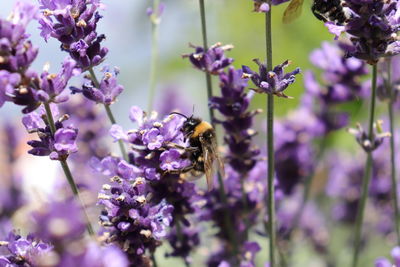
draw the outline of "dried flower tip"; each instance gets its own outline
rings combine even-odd
[[[80,20],[75,24],[79,27],[86,27],[87,25],[86,21],[82,19]]]
[[[141,229],[140,234],[145,236],[146,238],[150,238],[152,234],[153,233],[149,230],[142,230]]]
[[[110,200],[111,199],[110,196],[107,195],[102,193],[99,193],[98,195],[98,199],[103,200]]]
[[[102,187],[103,190],[110,190],[112,188],[111,185],[107,184],[103,184]]]
[[[146,202],[146,197],[142,195],[143,196],[138,196],[136,199],[136,201],[140,203],[141,204],[147,203]]]
[[[121,201],[121,202],[125,200],[126,197],[123,195],[121,195],[116,198],[117,201]]]

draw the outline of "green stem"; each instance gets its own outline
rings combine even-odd
[[[67,180],[74,195],[78,200],[82,208],[82,210],[85,216],[86,221],[86,225],[88,233],[92,236],[94,236],[94,233],[92,225],[91,225],[89,217],[86,211],[85,205],[80,196],[79,190],[75,182],[67,162],[64,158],[64,160],[59,160]],[[46,109],[46,114],[48,121],[51,133],[54,136],[56,129],[53,116],[52,113],[49,103],[44,103],[45,111]]]
[[[356,220],[355,233],[355,239],[353,255],[352,267],[356,267],[358,263],[361,240],[362,230],[362,226],[367,199],[369,186],[371,178],[371,174],[373,161],[372,156],[372,152],[367,152],[367,157],[362,184],[362,189],[361,198],[358,207],[358,211]],[[377,66],[376,64],[372,66],[372,87],[371,102],[370,107],[369,130],[368,135],[370,139],[374,138],[373,135],[373,126],[375,114],[376,86],[377,88]]]
[[[159,0],[154,0],[153,3],[153,13],[151,18],[152,28],[152,37],[151,52],[151,56],[149,84],[149,94],[148,111],[151,112],[153,108],[154,101],[156,88],[156,79],[158,59],[159,54],[158,47],[158,31],[159,19],[158,14],[159,4]]]
[[[152,252],[150,258],[151,256],[151,258],[153,265],[151,266],[155,267],[159,267],[158,266],[154,253],[155,255],[155,252]]]
[[[200,11],[201,21],[203,43],[203,45],[205,52],[208,48],[207,31],[206,23],[205,8],[204,0],[199,0]],[[212,89],[212,85],[211,74],[207,72],[205,72],[206,79],[207,91],[208,101],[213,96]],[[209,109],[209,113],[211,122],[214,127],[214,120],[215,118],[214,111],[210,106]]]
[[[232,222],[230,218],[229,210],[226,209],[223,213],[224,219],[225,224],[227,228],[228,237],[230,240],[233,248],[232,255],[237,258],[238,255],[238,245],[236,239],[236,235],[235,235]],[[199,0],[200,12],[202,30],[203,46],[206,51],[208,49],[207,32],[206,21],[204,0]],[[218,173],[219,191],[222,202],[227,209],[228,205],[227,196],[224,186],[223,176],[222,178],[219,172]],[[210,73],[206,72],[207,98],[207,104],[212,95],[212,86],[211,77]],[[209,111],[210,119],[212,126],[215,127],[215,118],[214,111],[210,106]]]
[[[180,223],[180,218],[177,218],[175,226],[176,226],[176,231],[177,237],[179,241],[181,244],[182,246],[184,241],[183,238],[182,229]],[[183,260],[184,262],[186,267],[189,267],[190,265],[184,258]]]
[[[274,94],[268,94],[267,99],[267,134],[268,168],[268,199],[267,203],[268,211],[268,222],[269,220],[268,228],[270,237],[269,238],[269,245],[270,266],[273,267],[275,266],[275,252],[274,254],[276,238],[275,227],[275,220],[274,177],[274,138],[273,134],[274,118]],[[273,67],[272,64],[272,41],[271,18],[272,8],[266,13],[265,22],[266,46],[266,65],[267,71],[271,71]],[[270,6],[272,1],[267,1]]]
[[[92,67],[91,66],[88,70],[91,76],[91,78],[96,88],[100,88],[100,84]],[[111,123],[112,124],[116,124],[116,121],[110,108],[110,105],[104,104],[104,107],[106,111],[108,117]],[[125,146],[122,140],[118,140],[119,147],[121,152],[121,154],[126,161],[130,161],[129,160],[128,156],[126,152]]]
[[[392,191],[393,202],[394,214],[395,227],[397,238],[397,244],[400,245],[400,233],[399,222],[400,216],[399,211],[397,191],[396,166],[395,149],[395,138],[394,123],[393,104],[395,95],[392,89],[391,78],[391,60],[390,57],[387,61],[388,66],[387,71],[387,75],[388,75],[386,84],[386,88],[390,95],[390,99],[388,103],[388,108],[391,138],[390,140],[391,160],[391,169]]]

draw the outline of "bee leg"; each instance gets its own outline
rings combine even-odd
[[[168,173],[171,174],[179,174],[188,172],[194,169],[195,168],[195,164],[192,164],[186,167],[181,169],[171,170],[167,170],[163,173],[168,174]]]
[[[184,147],[175,143],[170,142],[166,142],[166,143],[169,147],[179,149],[184,150],[188,152],[193,152],[198,151],[199,148],[195,147]]]

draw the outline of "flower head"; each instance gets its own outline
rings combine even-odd
[[[242,67],[245,78],[251,78],[252,82],[258,87],[254,90],[259,93],[274,94],[280,97],[291,98],[283,93],[286,88],[291,84],[295,82],[295,75],[300,74],[300,70],[301,69],[297,68],[293,71],[288,73],[284,73],[284,69],[291,63],[288,60],[277,66],[271,71],[267,71],[266,65],[262,63],[257,59],[254,60],[259,67],[259,71],[258,73],[251,70],[249,67],[245,66]]]
[[[348,131],[355,136],[357,141],[366,152],[370,152],[373,151],[381,145],[386,137],[391,137],[390,133],[386,132],[383,132],[382,127],[383,121],[378,120],[373,126],[374,131],[372,136],[368,136],[370,135],[365,131],[361,125],[362,124],[356,124],[357,128],[349,128]]]
[[[72,153],[77,151],[76,139],[77,139],[78,130],[71,125],[65,127],[63,122],[69,118],[68,115],[60,116],[55,123],[56,132],[52,134],[49,124],[43,107],[39,112],[33,112],[28,114],[23,117],[22,121],[24,125],[29,133],[37,133],[40,140],[32,140],[27,143],[33,148],[27,152],[37,156],[50,156],[51,159],[56,160],[64,160]],[[51,105],[53,116],[58,117],[58,109],[54,106]]]
[[[343,45],[351,56],[362,59],[371,64],[376,64],[381,57],[394,55],[400,52],[399,40],[397,42],[396,33],[400,30],[399,9],[399,5],[398,1],[391,1],[369,0],[365,1],[353,0],[346,0],[346,6],[352,14],[344,25],[338,25],[332,21],[328,21],[326,24],[330,31],[338,37],[344,31],[350,35],[350,40],[351,44],[347,45]]]
[[[72,93],[81,93],[87,98],[97,103],[100,103],[108,105],[113,104],[116,100],[117,96],[121,94],[124,89],[124,87],[118,83],[116,76],[119,74],[119,70],[116,68],[112,74],[106,67],[104,73],[102,80],[100,81],[99,88],[97,88],[95,83],[91,80],[87,81],[81,88],[71,87]]]
[[[233,58],[227,58],[224,53],[228,50],[230,50],[234,47],[231,45],[224,45],[224,47],[221,43],[217,43],[212,46],[206,50],[203,47],[191,45],[190,46],[195,49],[195,52],[188,54],[183,55],[184,58],[188,58],[195,68],[214,75],[217,75],[233,62]]]
[[[61,49],[67,51],[76,62],[78,67],[85,69],[95,66],[101,63],[108,52],[107,48],[101,46],[101,42],[105,39],[105,35],[100,35],[96,32],[97,24],[101,17],[97,10],[103,6],[99,0],[88,0],[90,1],[78,0],[67,1],[61,0],[52,1],[44,0],[40,0],[40,8],[42,12],[39,20],[41,32],[41,36],[47,41],[51,37],[57,39],[61,42]]]

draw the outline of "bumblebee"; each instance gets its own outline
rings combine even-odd
[[[215,131],[211,124],[198,118],[192,116],[188,117],[183,114],[177,112],[173,112],[169,114],[176,114],[182,116],[186,119],[181,129],[182,133],[184,134],[185,140],[189,140],[190,147],[186,148],[181,148],[188,152],[188,158],[193,164],[179,171],[182,173],[190,172],[192,176],[197,177],[204,173],[207,181],[208,190],[212,190],[213,186],[213,178],[215,170],[213,162],[218,161],[218,169],[221,176],[224,177],[224,165],[217,151],[217,140]]]
[[[351,11],[345,4],[342,0],[313,0],[312,11],[316,18],[325,22],[330,21],[335,23],[338,25],[342,25],[346,23],[351,16]]]

